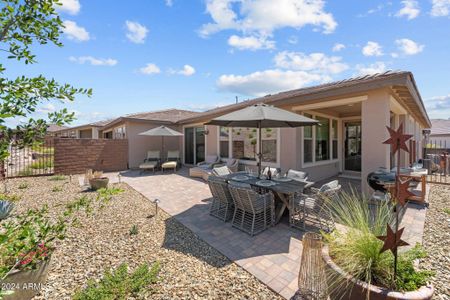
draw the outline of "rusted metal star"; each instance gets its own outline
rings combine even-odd
[[[392,145],[392,150],[394,155],[399,149],[402,149],[406,151],[406,152],[410,152],[406,144],[406,140],[407,141],[413,136],[408,134],[403,134],[403,124],[400,124],[400,125],[396,132],[395,130],[389,127],[387,127],[388,131],[389,131],[390,137],[389,139],[383,142],[383,144],[388,144]]]
[[[377,236],[378,239],[384,242],[383,246],[380,251],[380,253],[382,253],[388,250],[389,250],[395,255],[396,255],[396,251],[398,247],[409,245],[408,243],[402,240],[401,239],[402,233],[403,235],[404,228],[399,229],[396,233],[392,230],[388,223],[387,226],[387,232],[386,236]]]
[[[407,202],[408,198],[415,195],[409,190],[409,188],[411,179],[408,179],[402,182],[400,177],[397,179],[399,180],[398,187],[397,196],[395,197],[399,204],[403,207]]]

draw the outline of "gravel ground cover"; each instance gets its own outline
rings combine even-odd
[[[436,273],[432,281],[436,291],[435,295],[436,299],[450,299],[450,211],[450,186],[442,185],[432,185],[429,197],[430,204],[427,213],[424,231],[423,244],[429,256],[419,264],[425,269],[432,270]]]
[[[103,207],[96,201],[92,213],[88,214],[84,211],[78,211],[76,221],[70,226],[65,240],[58,242],[57,249],[53,254],[49,275],[45,289],[37,299],[70,299],[75,291],[83,287],[90,278],[100,279],[105,269],[118,267],[122,263],[127,263],[132,269],[145,262],[159,261],[161,268],[159,282],[147,290],[142,299],[280,299],[282,298],[241,268],[229,260],[196,236],[180,223],[161,210],[155,218],[155,205],[124,183],[113,185],[124,189],[123,193],[116,195]],[[75,177],[71,180],[52,181],[47,177],[32,178],[8,179],[7,184],[8,193],[19,195],[21,199],[16,203],[15,213],[24,212],[30,208],[41,208],[44,204],[48,205],[50,215],[55,218],[62,214],[68,203],[79,197],[85,196],[95,198],[97,193],[83,191]],[[135,224],[138,230],[137,235],[131,235],[130,230]]]

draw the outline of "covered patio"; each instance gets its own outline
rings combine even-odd
[[[211,201],[211,195],[208,185],[202,180],[189,177],[187,168],[182,168],[177,174],[146,174],[142,175],[137,171],[129,171],[121,172],[119,178],[118,173],[108,173],[107,175],[112,182],[120,180],[126,183],[143,195],[150,201],[159,200],[159,207],[176,219],[213,247],[252,274],[258,279],[285,298],[290,298],[298,288],[298,275],[302,248],[301,241],[305,231],[298,230],[290,227],[287,215],[275,226],[253,237],[209,215],[209,205]],[[411,207],[407,211],[403,219],[408,230],[405,235],[410,243],[421,242],[425,209]],[[360,188],[360,180],[338,178],[343,189]],[[189,249],[178,245],[176,250],[189,253]],[[323,183],[318,181],[317,185]],[[328,181],[336,178],[329,178]]]

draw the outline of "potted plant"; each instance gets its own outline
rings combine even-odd
[[[0,298],[13,300],[22,299],[30,299],[38,293],[42,284],[46,281],[51,255],[55,248],[53,244],[55,240],[64,238],[65,228],[65,221],[62,219],[55,223],[51,222],[47,215],[47,206],[40,210],[29,210],[24,214],[0,223],[0,277],[2,284],[0,288]]]
[[[412,299],[416,300],[431,299],[434,291],[433,287],[427,283],[432,275],[431,271],[418,271],[414,266],[414,261],[427,255],[419,245],[398,255],[398,267],[395,281],[393,272],[394,258],[390,251],[382,252],[383,242],[376,237],[386,234],[386,224],[392,224],[396,221],[393,211],[393,204],[381,201],[375,206],[366,199],[358,195],[354,191],[351,193],[342,193],[338,201],[326,201],[326,206],[337,225],[336,229],[330,233],[323,233],[327,245],[323,248],[322,256],[326,264],[327,278],[331,299]]]
[[[107,188],[109,181],[109,180],[107,177],[103,176],[103,172],[99,171],[94,171],[89,179],[89,183],[92,190],[97,190],[103,188]]]

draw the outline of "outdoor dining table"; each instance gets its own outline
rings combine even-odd
[[[289,208],[289,199],[294,196],[295,193],[302,193],[306,187],[310,186],[314,183],[310,182],[306,182],[297,181],[292,179],[289,181],[283,181],[271,180],[274,184],[269,186],[263,185],[258,184],[258,182],[265,179],[259,179],[252,174],[237,172],[222,177],[229,181],[236,181],[249,184],[252,186],[271,191],[275,194],[275,199],[279,201],[281,205],[277,205],[275,223],[277,224],[281,219],[286,208],[290,209]],[[238,175],[244,175],[249,178],[246,180],[237,180],[233,179]]]

